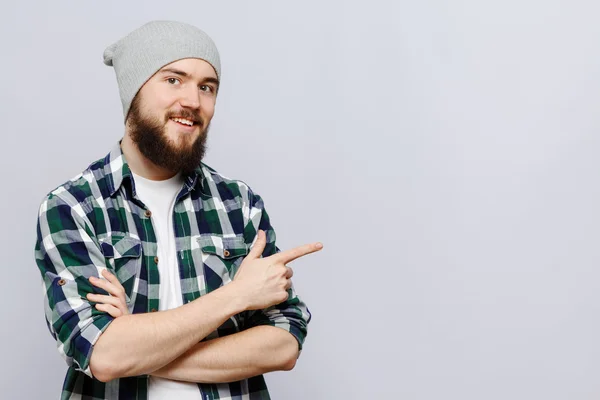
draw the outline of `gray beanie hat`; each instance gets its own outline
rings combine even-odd
[[[107,48],[103,55],[105,65],[113,66],[116,74],[125,119],[126,119],[133,99],[144,83],[156,73],[162,67],[175,61],[186,58],[197,58],[202,59],[212,65],[219,79],[221,75],[219,53],[212,39],[203,31],[191,25],[173,21],[152,21],[140,27]]]

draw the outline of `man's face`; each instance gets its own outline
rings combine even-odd
[[[127,121],[130,136],[142,154],[156,165],[172,171],[191,172],[198,166],[205,152],[207,135],[210,122],[214,114],[214,110],[219,83],[213,67],[205,61],[193,58],[176,61],[163,67],[144,84],[132,102]]]

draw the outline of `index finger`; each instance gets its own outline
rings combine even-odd
[[[278,253],[272,256],[277,261],[283,262],[285,264],[295,260],[303,256],[313,253],[322,249],[323,245],[319,242],[315,243],[309,244],[304,245]]]

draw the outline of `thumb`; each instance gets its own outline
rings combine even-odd
[[[266,244],[266,234],[263,230],[259,230],[257,235],[257,239],[254,245],[248,254],[247,258],[251,258],[256,259],[260,258],[265,248]]]

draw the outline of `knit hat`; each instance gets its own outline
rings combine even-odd
[[[221,74],[219,53],[212,39],[203,31],[189,24],[172,21],[152,21],[140,27],[115,43],[106,48],[103,55],[105,64],[114,68],[116,75],[125,119],[126,119],[133,99],[145,82],[164,66],[178,60],[186,58],[199,58],[209,63],[214,69],[219,79]]]

